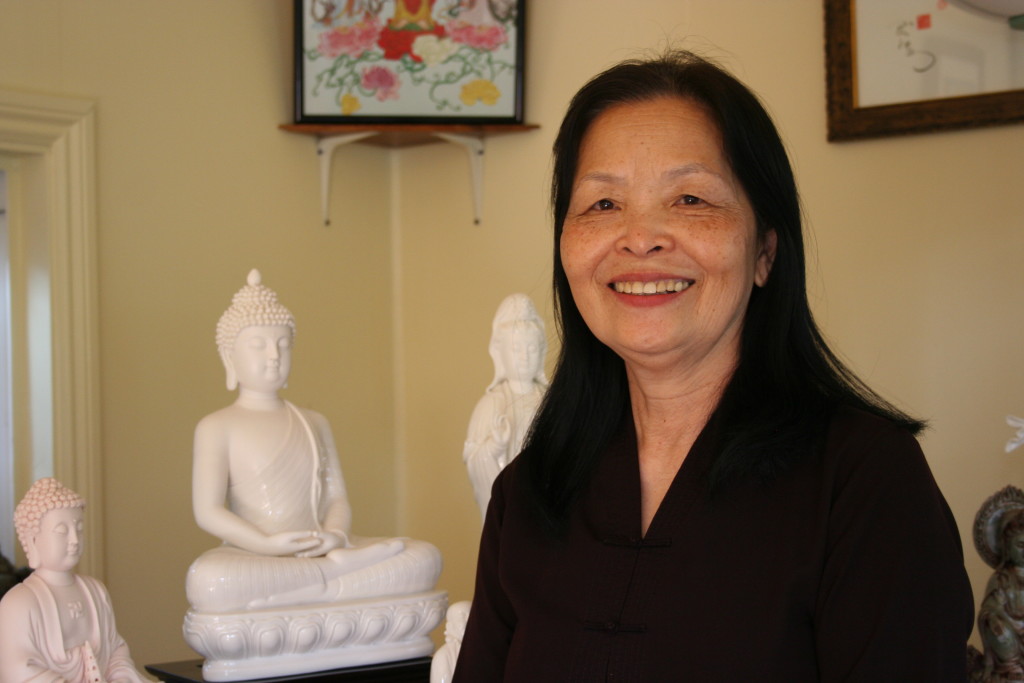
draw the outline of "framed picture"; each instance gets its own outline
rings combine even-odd
[[[984,126],[1024,121],[1024,30],[1019,30],[1021,19],[984,10],[987,0],[825,0],[828,139],[833,141]]]
[[[519,124],[523,122],[524,0],[295,0],[295,123],[402,123]]]

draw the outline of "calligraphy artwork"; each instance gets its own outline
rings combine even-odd
[[[855,0],[853,4],[855,14],[854,31],[857,77],[855,94],[857,107],[866,107],[1004,91],[1024,88],[1024,31],[1012,29],[1006,18],[983,13],[949,0]]]
[[[1024,0],[1008,0],[998,3],[1000,9],[986,11],[984,0],[824,0],[826,32],[826,61],[829,141],[967,128],[1024,121]],[[1014,12],[1018,2],[1021,12]]]

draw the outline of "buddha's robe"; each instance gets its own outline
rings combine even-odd
[[[190,567],[186,582],[186,593],[192,608],[204,612],[223,612],[250,609],[266,605],[267,596],[275,596],[274,606],[281,606],[409,594],[432,589],[440,572],[441,562],[439,551],[429,543],[404,538],[405,550],[374,565],[329,579],[323,573],[324,563],[332,562],[330,556],[313,558],[264,556],[226,544],[203,553]],[[319,530],[331,501],[325,492],[344,487],[339,463],[327,451],[302,410],[289,403],[289,427],[272,461],[261,471],[244,478],[231,474],[227,503],[234,513],[268,535],[287,531]],[[361,547],[382,539],[361,539],[349,535],[351,547]],[[287,595],[293,592],[299,593],[293,601]],[[305,589],[323,587],[321,592]]]
[[[91,577],[76,575],[75,579],[87,603],[83,608],[83,617],[91,620],[88,639],[78,646],[66,651],[54,595],[43,579],[34,573],[9,591],[0,602],[0,669],[4,683],[67,681],[71,683],[96,683],[110,681],[126,681],[134,683],[148,683],[137,671],[124,641],[117,632],[109,595],[102,583]]]
[[[507,381],[490,387],[478,402],[471,417],[463,450],[463,456],[481,515],[485,515],[493,483],[497,476],[520,452],[527,433],[544,393],[544,388],[535,384],[528,393],[518,394],[512,391]],[[506,444],[499,443],[493,434],[500,420],[507,422],[510,437]]]

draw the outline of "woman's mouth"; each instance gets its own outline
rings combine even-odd
[[[661,280],[641,282],[642,281],[618,281],[611,284],[612,288],[619,293],[644,296],[663,294],[669,294],[682,291],[688,288],[692,282],[681,279],[669,279],[667,280]]]

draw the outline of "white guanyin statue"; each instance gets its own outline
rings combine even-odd
[[[544,370],[546,339],[544,324],[529,297],[524,294],[511,294],[501,302],[493,320],[489,351],[495,367],[494,378],[472,413],[462,454],[481,514],[485,515],[493,482],[502,469],[517,456],[548,384]]]
[[[43,478],[34,483],[16,508],[14,518],[17,534],[33,571],[23,582],[12,587],[0,601],[0,682],[55,681],[70,683],[141,683],[149,681],[137,671],[125,642],[118,633],[109,595],[101,582],[92,577],[77,574],[74,570],[84,549],[82,534],[85,500],[53,478]]]
[[[494,378],[472,412],[463,454],[481,516],[486,514],[493,482],[499,473],[518,455],[548,385],[544,369],[546,350],[545,326],[531,299],[526,294],[511,294],[502,301],[494,315],[489,350],[495,369]],[[448,609],[445,631],[446,642],[433,657],[431,668],[431,683],[451,683],[471,605],[471,601],[459,601]]]
[[[198,526],[225,542],[200,556],[187,571],[186,591],[190,607],[184,626],[186,641],[206,658],[203,677],[209,680],[240,680],[376,663],[429,655],[434,650],[428,634],[440,622],[447,604],[445,592],[433,590],[441,569],[441,553],[428,543],[411,539],[369,539],[352,535],[350,505],[329,424],[322,415],[289,403],[278,395],[289,377],[295,320],[254,269],[217,325],[217,345],[226,370],[228,390],[239,389],[235,403],[201,419],[195,431],[193,473],[193,509]]]

